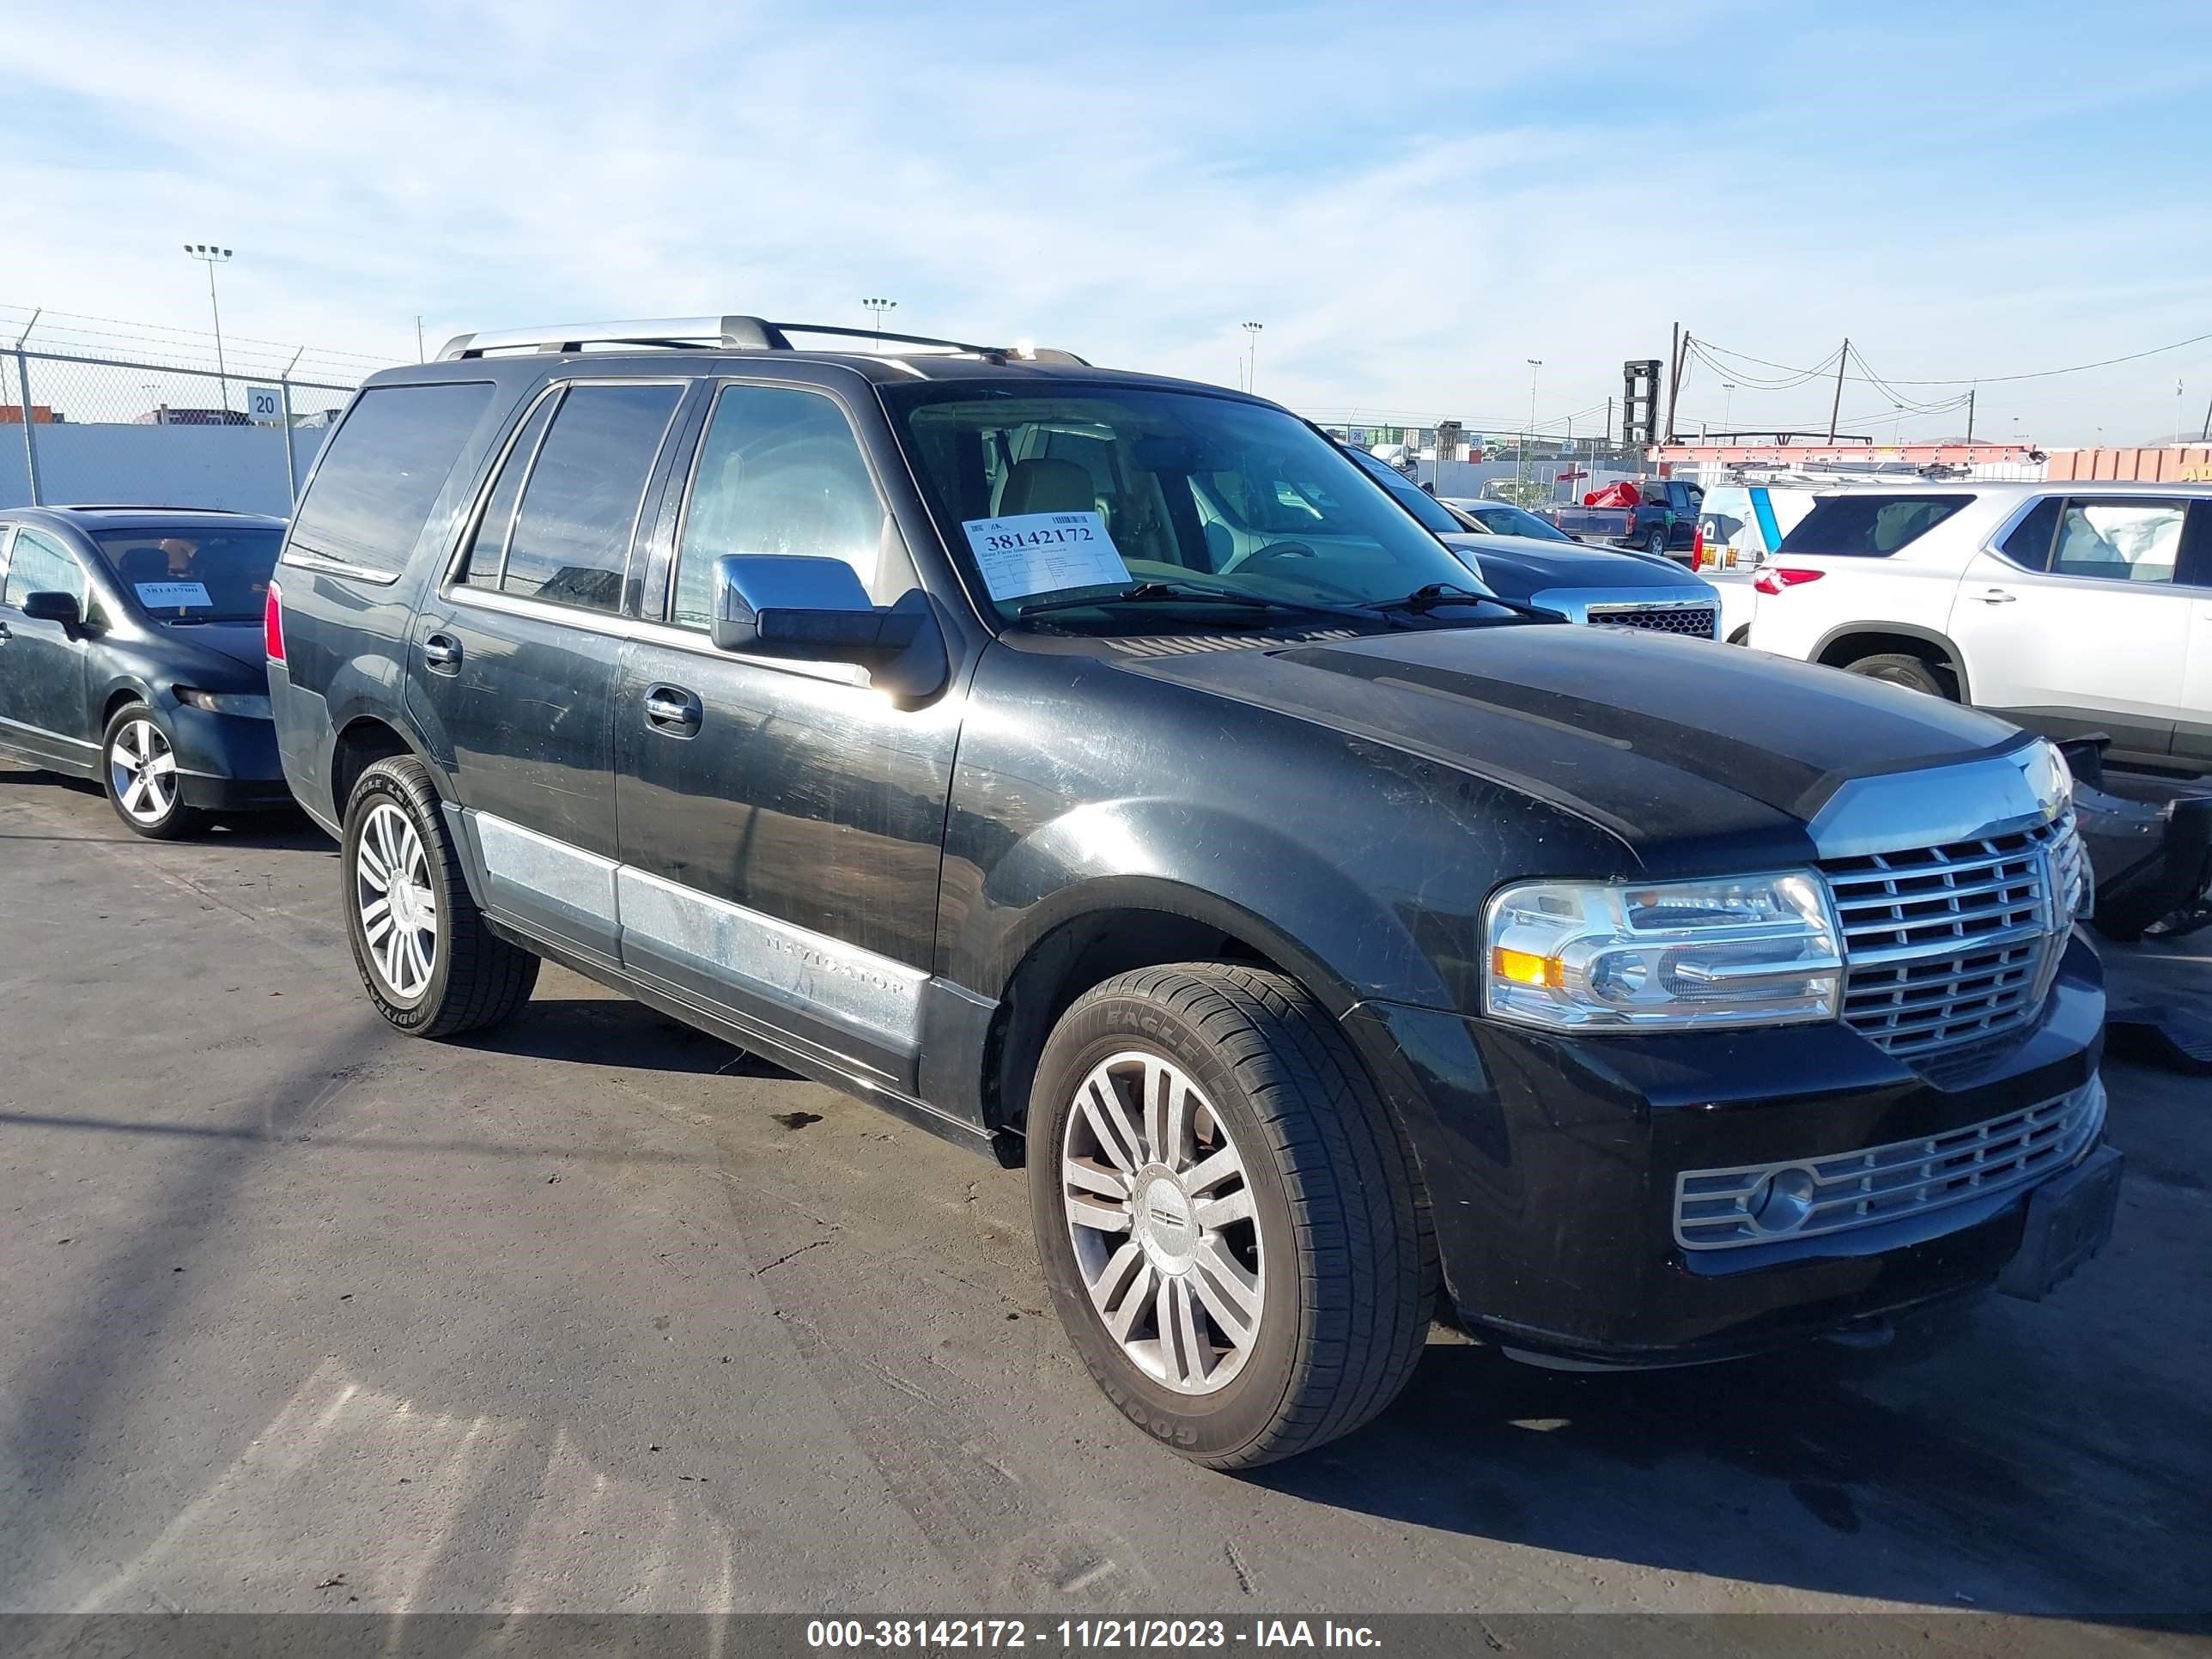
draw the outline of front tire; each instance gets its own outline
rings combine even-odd
[[[1436,1289],[1436,1252],[1424,1196],[1402,1133],[1326,1010],[1291,979],[1240,964],[1195,963],[1136,970],[1097,986],[1069,1008],[1048,1041],[1038,1066],[1027,1141],[1033,1218],[1041,1259],[1059,1316],[1097,1384],[1129,1419],[1188,1457],[1220,1469],[1246,1468],[1297,1454],[1353,1431],[1386,1407],[1403,1388],[1422,1352]]]
[[[363,772],[348,804],[341,860],[349,942],[368,994],[386,1022],[407,1035],[438,1038],[483,1029],[507,1019],[531,997],[540,959],[493,933],[471,896],[430,775],[419,761],[404,757],[381,761]]]
[[[204,825],[204,814],[184,803],[182,781],[169,735],[147,703],[131,702],[118,709],[109,721],[103,737],[101,775],[106,792],[118,817],[133,833],[154,840],[178,840],[194,835]]]
[[[1847,665],[1847,672],[1910,689],[1947,700],[1956,701],[1955,694],[1938,672],[1918,657],[1905,653],[1880,653],[1858,659]]]

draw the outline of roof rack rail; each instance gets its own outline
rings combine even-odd
[[[592,346],[624,346],[681,349],[797,350],[789,337],[797,334],[929,347],[945,353],[975,356],[994,362],[1088,366],[1086,361],[1066,350],[1024,345],[995,346],[842,325],[773,322],[750,315],[720,316],[609,321],[466,333],[451,338],[437,355],[440,362],[483,358],[490,354],[518,351],[577,352]]]

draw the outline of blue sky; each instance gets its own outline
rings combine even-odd
[[[1673,320],[1717,346],[1791,366],[1817,362],[1847,333],[1888,381],[2016,374],[2106,358],[2212,331],[2212,33],[2203,3],[1981,7],[1164,5],[633,5],[518,0],[472,7],[107,3],[2,13],[0,305],[205,328],[205,282],[179,244],[215,239],[238,250],[222,276],[228,331],[411,358],[418,312],[428,336],[540,321],[726,311],[862,325],[861,295],[896,297],[895,328],[1063,344],[1101,362],[1233,381],[1249,319],[1259,321],[1258,389],[1310,411],[1455,415],[1479,430],[1524,422],[1535,356],[1540,420],[1590,430],[1626,356],[1663,356]],[[2148,441],[2202,418],[2212,390],[2211,342],[2096,373],[1984,386],[1979,431],[2051,441]],[[1826,412],[1820,385],[1761,392],[1779,373],[1746,363],[1735,392],[1699,363],[1682,396],[1684,423],[1800,422]],[[1956,415],[1898,413],[1887,390],[1849,380],[1844,424],[1915,436],[1958,431]],[[1965,388],[1903,387],[1919,404]]]

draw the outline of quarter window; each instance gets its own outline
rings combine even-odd
[[[1882,557],[1894,554],[1970,503],[1975,497],[1964,494],[1912,495],[1865,493],[1823,497],[1784,538],[1778,551],[1783,554]]]
[[[915,585],[906,547],[876,488],[851,426],[836,404],[819,394],[781,387],[729,386],[720,392],[702,444],[680,537],[670,620],[679,626],[704,629],[710,621],[714,562],[726,554],[836,557],[851,564],[875,604],[890,604]]]
[[[493,386],[483,381],[374,387],[357,398],[316,468],[313,482],[294,520],[289,546],[379,572],[398,574],[404,566],[459,455],[491,399]]]
[[[73,555],[40,533],[26,528],[18,530],[0,603],[19,610],[28,594],[43,592],[67,592],[82,603],[87,596],[84,571]]]
[[[2185,501],[2120,498],[2103,501],[2068,500],[2059,522],[2051,568],[2052,574],[2126,582],[2172,584],[2187,507]]]
[[[568,388],[539,448],[518,505],[504,560],[500,591],[521,597],[608,612],[619,611],[633,529],[653,461],[682,389],[673,385],[580,385]]]

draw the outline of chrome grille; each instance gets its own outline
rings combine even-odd
[[[2086,887],[2087,867],[2070,807],[2053,823],[1972,841],[1832,860],[1824,863],[1845,939],[1844,1020],[1886,1049],[1903,1056],[1928,1054],[1978,1041],[2027,1022],[2041,1003]]]
[[[1667,604],[1631,605],[1590,605],[1585,611],[1590,624],[1614,625],[1712,639],[1717,637],[1717,609],[1706,604]]]
[[[1688,1250],[1717,1249],[1842,1233],[2020,1189],[2070,1164],[2095,1139],[2105,1115],[2106,1095],[2100,1079],[2054,1100],[1954,1131],[1851,1152],[1731,1169],[1691,1170],[1678,1175],[1674,1225],[1676,1242]]]

